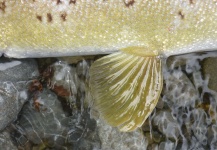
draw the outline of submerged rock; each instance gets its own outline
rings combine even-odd
[[[106,150],[112,150],[110,149],[117,150],[145,150],[147,147],[147,140],[141,130],[139,129],[135,131],[127,133],[128,132],[121,132],[116,128],[114,128],[108,125],[101,120],[98,120],[98,122],[97,126],[101,143],[101,149]]]
[[[0,61],[0,130],[3,130],[7,125],[16,120],[17,116],[21,109],[23,105],[28,99],[28,82],[33,79],[39,75],[37,68],[37,64],[36,64],[35,60],[31,59],[22,60],[2,58]]]
[[[162,94],[163,107],[157,107],[154,113],[151,118],[153,127],[157,128],[165,138],[160,141],[153,141],[156,143],[149,143],[160,149],[215,149],[216,145],[214,144],[216,141],[216,135],[215,127],[217,123],[216,115],[217,105],[216,101],[217,97],[217,93],[215,91],[208,89],[208,80],[207,76],[201,73],[201,63],[204,58],[209,57],[213,55],[212,53],[206,53],[202,54],[190,54],[181,56],[173,57],[173,62],[170,58],[170,66],[164,68],[164,86]],[[210,82],[216,82],[215,80]]]
[[[172,116],[171,112],[167,111],[160,111],[154,116],[153,121],[153,125],[158,127],[158,130],[162,133],[167,137],[172,139],[178,141],[178,139],[180,132],[180,127],[176,119]]]
[[[40,109],[35,109],[34,105],[32,100],[27,103],[23,108],[19,118],[16,125],[18,133],[15,134],[21,137],[27,137],[25,138],[21,138],[15,137],[18,146],[24,146],[30,142],[34,144],[40,145],[39,147],[58,149],[58,150],[63,149],[77,150],[78,149],[86,150],[95,149],[99,149],[100,147],[99,139],[95,130],[96,124],[94,120],[90,119],[89,115],[86,111],[71,115],[63,109],[61,102],[57,98],[55,94],[49,90],[44,89],[42,93],[38,95],[37,101],[40,105]],[[25,141],[19,141],[23,139]]]
[[[141,129],[131,132],[121,132],[116,128],[112,127],[107,124],[101,119],[100,118],[98,112],[94,110],[91,111],[91,116],[95,119],[97,120],[97,129],[98,133],[101,143],[101,149],[104,150],[144,150],[146,149],[148,144],[148,140],[144,135],[144,134]]]
[[[27,100],[27,91],[25,90],[25,83],[21,82],[14,84],[11,82],[0,82],[0,130],[2,130],[10,123],[16,120],[17,116],[21,109],[23,105]],[[19,91],[18,86],[19,88],[24,87],[24,89],[21,90],[23,91]]]
[[[10,134],[6,131],[2,132],[0,134],[0,149],[3,150],[17,150],[17,148],[13,143],[10,137]]]
[[[128,133],[119,132],[116,128],[113,128],[100,119],[99,114],[92,109],[92,102],[88,87],[89,69],[93,60],[84,60],[80,61],[75,64],[69,64],[63,61],[59,61],[47,67],[52,69],[45,72],[35,84],[39,83],[41,87],[35,87],[38,91],[34,95],[30,94],[31,99],[25,104],[17,120],[13,125],[16,130],[10,133],[19,149],[31,150],[46,149],[59,150],[63,149],[78,150],[105,150],[116,149],[120,150],[171,149],[217,149],[217,141],[217,92],[210,90],[209,82],[215,83],[216,81],[211,79],[202,70],[206,69],[207,65],[203,65],[201,70],[201,64],[204,58],[212,56],[213,54],[208,53],[197,55],[191,54],[180,56],[174,56],[170,61],[170,66],[164,68],[164,87],[158,104],[154,111],[145,123],[142,129],[134,132]],[[30,68],[31,64],[21,60],[15,60],[15,62],[7,65],[0,72],[0,104],[1,118],[8,118],[9,121],[1,121],[2,129],[15,119],[24,102],[28,101],[27,85],[29,85],[28,80],[34,79],[38,75],[37,71],[29,71],[36,66],[34,60],[31,60],[34,65]],[[21,72],[21,76],[15,77],[14,71]],[[7,69],[15,69],[11,74]],[[8,142],[3,141],[3,149]],[[17,71],[15,68],[19,66],[22,68]],[[89,105],[91,108],[91,118],[89,112]],[[212,70],[212,74],[215,75],[215,70]],[[209,63],[210,69],[213,63]],[[9,77],[13,80],[8,81]],[[86,102],[90,102],[88,106]],[[0,142],[0,149],[2,148]]]
[[[173,108],[175,106],[182,107],[195,106],[195,101],[199,99],[199,94],[198,92],[185,73],[183,73],[179,68],[178,70],[174,70],[165,72],[164,74],[165,86],[162,93],[164,96],[163,98],[167,103],[170,107],[172,104]]]
[[[83,150],[100,149],[100,142],[98,134],[96,130],[96,122],[90,118],[87,107],[84,108],[85,86],[84,84],[87,70],[85,67],[86,71],[82,71],[82,65],[74,65],[70,66],[64,62],[58,62],[50,66],[54,69],[53,77],[50,78],[50,83],[48,87],[44,87],[42,92],[36,93],[36,98],[34,95],[32,98],[23,108],[19,118],[16,125],[18,134],[21,137],[25,136],[28,141],[24,142],[19,141],[20,138],[16,137],[17,141],[17,145],[24,146],[29,143],[37,144],[39,146],[34,146],[33,149],[41,148],[62,149],[66,149],[75,150],[79,149]],[[67,93],[68,90],[71,93],[67,95],[62,93]],[[83,60],[80,64],[84,64]],[[23,145],[19,143],[21,143],[26,143]],[[46,89],[50,88],[51,90]]]
[[[204,75],[206,75],[209,79],[208,87],[211,89],[216,91],[217,93],[217,83],[216,85],[217,77],[216,73],[217,67],[217,65],[213,65],[216,64],[217,64],[217,58],[216,57],[212,58],[208,58],[204,59],[203,64],[202,62],[203,68],[202,66],[203,70],[202,70]]]
[[[38,66],[35,60],[33,59],[17,59],[1,58],[0,61],[0,81],[12,81],[10,82],[26,81],[31,80],[38,77],[39,76],[38,67]]]
[[[29,101],[23,108],[18,121],[17,126],[22,129],[22,131],[27,139],[33,143],[36,144],[40,144],[45,143],[45,145],[56,147],[58,148],[58,146],[62,147],[64,144],[67,138],[67,133],[69,129],[67,126],[69,119],[66,115],[66,114],[63,110],[61,104],[58,100],[56,95],[52,92],[48,90],[44,89],[42,93],[38,95],[38,99],[36,100],[40,108],[39,109],[35,109],[34,105],[35,105],[33,100]],[[18,143],[24,143],[19,141],[18,141]]]

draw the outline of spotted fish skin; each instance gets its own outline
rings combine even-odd
[[[215,49],[217,46],[217,0],[0,0],[0,52],[12,57],[35,57],[75,55],[86,55],[93,54],[110,53],[129,46],[139,46],[151,51],[156,51],[166,55],[190,52],[200,50]]]

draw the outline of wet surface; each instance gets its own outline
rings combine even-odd
[[[63,149],[78,150],[96,150],[100,149],[104,150],[115,149],[131,150],[174,149],[217,149],[217,101],[217,87],[216,72],[217,53],[213,52],[205,53],[189,54],[171,57],[166,60],[163,69],[164,81],[164,85],[162,93],[158,103],[153,112],[144,124],[142,128],[130,133],[121,133],[115,128],[111,127],[101,120],[98,113],[93,109],[91,95],[88,84],[89,74],[89,69],[94,60],[101,56],[96,56],[79,59],[71,58],[59,58],[27,59],[18,60],[14,59],[0,58],[0,121],[0,149],[17,150],[15,149],[26,150],[59,150]]]

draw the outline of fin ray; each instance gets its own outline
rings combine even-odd
[[[111,125],[117,127],[122,131],[131,131],[141,126],[150,114],[155,107],[159,98],[162,86],[161,60],[156,56],[149,56],[147,57],[123,52],[119,52],[104,57],[94,62],[90,70],[90,85],[91,91],[94,101],[93,103],[95,107],[99,112],[102,118],[103,118]]]

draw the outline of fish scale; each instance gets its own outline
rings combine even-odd
[[[84,1],[80,0],[18,0],[0,0],[0,17],[1,21],[0,26],[1,37],[0,42],[0,51],[11,57],[30,57],[39,56],[43,57],[50,56],[85,55],[106,53],[110,53],[129,46],[140,46],[152,51],[157,51],[166,55],[181,53],[185,53],[191,51],[195,51],[215,48],[217,44],[216,40],[217,36],[216,28],[217,12],[217,5],[215,0],[198,1],[190,0],[156,0],[158,1],[142,0],[127,1],[121,0],[110,0],[105,1],[101,0]]]

